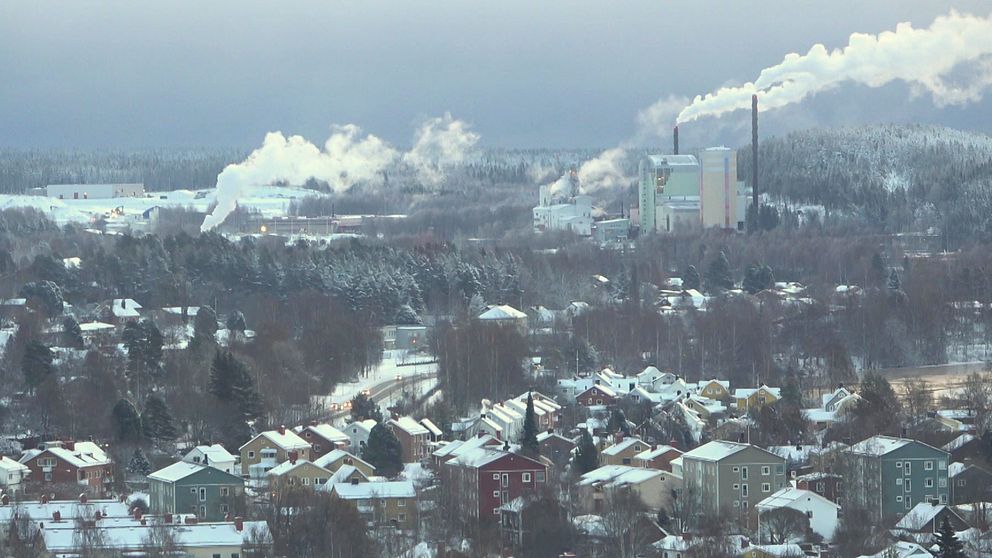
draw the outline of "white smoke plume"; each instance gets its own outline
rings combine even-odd
[[[438,184],[444,177],[445,169],[462,164],[481,137],[470,129],[470,126],[463,121],[454,119],[450,113],[445,113],[443,116],[429,119],[420,126],[415,134],[413,148],[403,156],[403,161],[414,168],[422,182],[430,184]]]
[[[578,176],[581,192],[588,194],[603,190],[626,186],[629,181],[623,170],[622,162],[626,156],[626,152],[622,147],[618,147],[605,150],[593,159],[585,162],[579,167]]]
[[[716,117],[735,110],[749,108],[752,94],[758,94],[762,109],[773,109],[799,102],[809,95],[836,87],[845,82],[854,82],[872,87],[879,87],[897,80],[907,82],[917,94],[928,92],[937,106],[965,104],[979,100],[992,83],[992,64],[987,63],[992,51],[992,19],[959,13],[953,10],[947,15],[937,17],[929,28],[918,29],[906,22],[897,25],[895,30],[877,34],[853,33],[846,48],[829,51],[823,44],[816,44],[804,55],[790,53],[777,65],[764,69],[756,80],[737,87],[725,87],[704,96],[698,96],[679,113],[677,120],[682,123],[709,116]],[[961,83],[952,78],[952,73],[963,64],[976,63],[969,81]]]
[[[670,141],[673,126],[675,125],[677,116],[682,109],[686,107],[691,100],[684,96],[671,95],[659,100],[647,108],[640,111],[636,117],[637,131],[634,141],[640,143],[651,142],[659,140]]]
[[[382,172],[401,159],[415,169],[419,177],[425,182],[436,183],[443,179],[445,169],[462,163],[479,138],[466,123],[446,115],[428,120],[415,133],[413,150],[403,154],[378,137],[363,133],[359,127],[352,124],[332,127],[332,133],[321,149],[299,135],[286,137],[280,132],[271,132],[266,135],[262,145],[241,162],[227,165],[218,176],[216,187],[216,206],[201,225],[201,231],[208,231],[221,224],[236,207],[246,188],[284,182],[299,185],[311,178],[327,182],[333,191],[342,192],[359,182],[374,182],[379,180]]]

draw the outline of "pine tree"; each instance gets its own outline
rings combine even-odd
[[[383,419],[381,411],[376,403],[363,393],[358,393],[351,401],[351,415],[352,421],[358,421],[370,419],[375,420],[377,423],[382,422]]]
[[[573,468],[578,475],[586,473],[599,467],[599,457],[597,449],[591,435],[586,428],[584,429],[581,436],[573,462]]]
[[[166,441],[175,440],[178,434],[173,418],[165,402],[159,397],[155,395],[149,395],[145,403],[145,409],[141,416],[142,428],[144,436],[150,440],[159,441]]]
[[[521,437],[521,453],[532,458],[536,458],[540,455],[539,444],[537,438],[537,425],[532,394],[528,392],[525,414]]]
[[[695,266],[689,265],[683,273],[682,282],[683,289],[688,290],[692,289],[697,290],[701,288],[701,278],[699,273]]]
[[[151,473],[151,465],[141,449],[136,447],[128,464],[127,471],[135,475],[146,476]]]
[[[82,331],[78,322],[73,316],[66,316],[63,322],[63,330],[68,344],[73,347],[79,349],[84,348],[84,340],[82,335]]]
[[[362,459],[376,467],[378,473],[387,477],[395,477],[403,470],[402,447],[399,441],[390,429],[380,423],[375,426],[370,432],[368,440],[362,451]]]
[[[140,443],[142,440],[142,425],[140,416],[132,403],[125,399],[120,399],[113,408],[112,415],[115,431],[116,440],[123,443]]]
[[[249,420],[259,417],[264,412],[262,395],[257,390],[254,380],[245,365],[240,361],[229,351],[216,353],[211,368],[208,389],[209,393],[222,402],[232,405],[244,418]]]
[[[37,341],[32,341],[26,346],[22,361],[22,371],[27,385],[33,391],[47,379],[53,375],[55,371],[53,364],[53,355],[49,347]]]
[[[946,515],[940,525],[938,532],[934,536],[933,544],[939,547],[935,558],[966,558],[963,543],[957,539],[956,535]]]

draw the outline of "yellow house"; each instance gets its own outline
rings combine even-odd
[[[346,451],[340,449],[336,449],[318,458],[314,463],[332,473],[336,473],[342,466],[352,466],[359,471],[366,477],[373,476],[376,470],[374,466],[354,455]]]
[[[757,388],[743,388],[735,390],[734,397],[738,410],[742,412],[746,412],[753,408],[757,408],[769,404],[773,404],[781,398],[781,388],[772,388],[763,384]]]
[[[713,379],[698,382],[698,387],[697,394],[707,398],[718,401],[723,401],[731,398],[730,385],[730,381],[722,380]]]
[[[607,447],[601,451],[601,457],[602,465],[633,465],[634,457],[647,449],[650,449],[651,445],[637,438],[631,437],[618,439],[613,445]]]
[[[299,460],[291,460],[283,463],[270,470],[267,474],[271,482],[279,483],[290,486],[316,487],[325,484],[332,475],[332,472],[309,461]]]
[[[299,460],[309,460],[311,445],[292,431],[281,426],[277,429],[260,433],[240,448],[241,458],[241,474],[245,476],[249,475],[255,478],[264,478],[266,472],[295,456]]]

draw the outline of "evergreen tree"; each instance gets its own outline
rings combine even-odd
[[[228,317],[226,324],[229,331],[243,334],[247,327],[245,317],[241,311],[233,311]]]
[[[698,290],[701,286],[701,277],[695,266],[689,265],[683,273],[682,280],[682,287],[686,290],[693,289]]]
[[[217,315],[213,308],[205,305],[199,307],[194,320],[194,330],[193,343],[196,347],[204,345],[211,346],[215,344],[216,340],[215,336],[218,329],[218,320]]]
[[[540,454],[537,436],[538,430],[533,401],[532,394],[528,392],[525,414],[521,438],[521,453],[532,458],[537,458]]]
[[[123,443],[140,443],[142,440],[142,424],[140,416],[132,403],[126,399],[120,399],[113,408],[112,413],[112,417],[115,430],[115,436],[117,441]]]
[[[752,295],[760,292],[763,288],[759,274],[759,269],[757,265],[751,264],[747,266],[742,283],[742,287],[744,291]]]
[[[869,286],[881,286],[885,281],[888,275],[884,261],[882,258],[881,254],[876,252],[871,259],[871,266],[869,279],[870,283]]]
[[[403,470],[402,447],[399,441],[392,431],[380,422],[370,432],[368,440],[362,451],[362,459],[376,467],[378,473],[387,477],[395,477]]]
[[[210,373],[208,389],[209,393],[222,402],[229,404],[246,419],[250,420],[261,416],[263,410],[263,400],[255,385],[254,381],[246,366],[229,351],[223,351],[215,354]]]
[[[587,429],[583,429],[573,462],[573,467],[578,476],[598,468],[599,464],[599,458],[598,451],[591,435]]]
[[[351,401],[351,415],[352,421],[360,421],[370,419],[374,420],[378,423],[383,421],[382,413],[378,405],[365,394],[360,392]]]
[[[49,347],[37,341],[31,341],[25,348],[24,354],[22,360],[22,370],[26,383],[32,392],[48,378],[54,375],[55,370],[53,364],[53,355]]]
[[[946,515],[940,525],[938,532],[934,536],[933,543],[938,549],[936,558],[964,558],[968,555],[965,552],[963,543],[957,539],[956,535]]]
[[[82,331],[78,322],[73,316],[66,316],[63,322],[63,329],[67,343],[74,348],[81,349],[84,345],[84,340],[82,335]]]
[[[20,292],[20,297],[27,299],[28,305],[41,311],[46,317],[51,318],[59,315],[63,312],[64,306],[63,296],[61,288],[54,282],[48,280],[27,283],[23,286]]]
[[[899,291],[901,288],[901,281],[899,276],[895,268],[891,268],[888,279],[888,289],[895,291]]]
[[[155,395],[149,395],[145,403],[145,409],[141,416],[142,427],[144,436],[150,440],[161,441],[166,441],[175,440],[178,434],[173,418],[165,402],[159,397]]]
[[[623,411],[615,407],[611,412],[607,426],[608,431],[614,433],[620,432],[626,435],[630,435],[630,429],[627,420]]]
[[[718,255],[710,263],[706,275],[706,283],[707,289],[711,292],[717,292],[732,289],[734,284],[729,261],[724,251],[720,251]]]
[[[136,447],[128,464],[127,471],[135,475],[146,476],[151,473],[151,465],[150,463],[140,448]]]

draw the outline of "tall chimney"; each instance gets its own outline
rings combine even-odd
[[[679,153],[679,128],[677,124],[673,130],[673,154],[678,155]]]
[[[755,93],[752,97],[752,178],[751,182],[752,192],[752,197],[753,217],[750,231],[755,233],[758,229],[759,220],[758,217],[759,206],[758,185],[758,168],[759,160],[758,153],[758,98]]]

